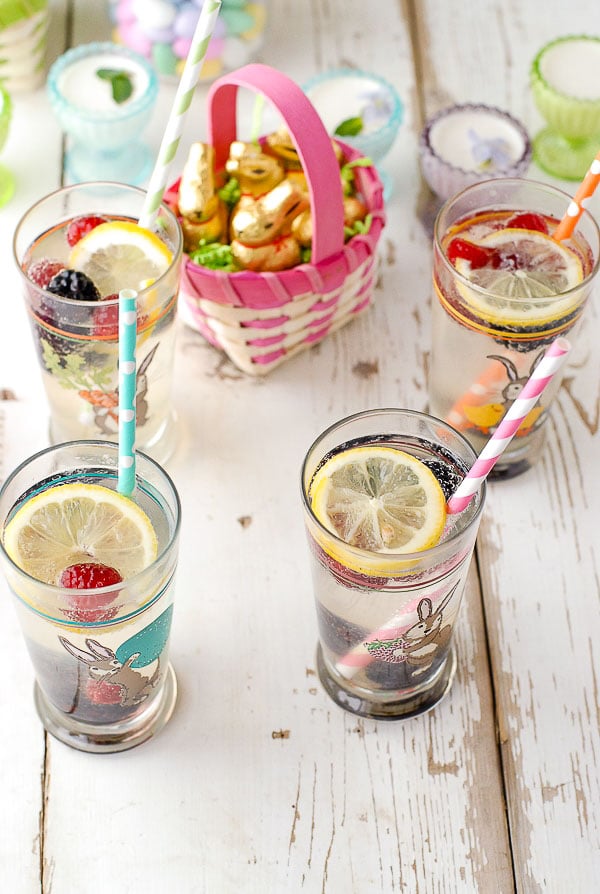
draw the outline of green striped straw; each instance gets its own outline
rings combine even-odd
[[[135,489],[135,444],[136,422],[136,350],[137,328],[137,291],[130,289],[122,289],[119,294],[119,394],[118,437],[118,492],[129,497]]]
[[[200,72],[215,25],[221,5],[221,0],[205,0],[202,8],[176,94],[173,106],[164,133],[154,169],[150,178],[145,201],[139,221],[140,226],[150,228],[160,206],[167,183],[169,170],[177,152],[182,132],[185,116],[191,104],[199,78]]]

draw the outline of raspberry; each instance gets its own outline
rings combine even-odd
[[[93,336],[98,337],[110,338],[114,339],[118,338],[119,322],[119,311],[118,304],[106,306],[104,302],[118,298],[118,294],[111,294],[101,299],[100,305],[94,313]]]
[[[112,587],[123,580],[120,574],[116,569],[99,563],[89,562],[75,564],[68,567],[61,573],[58,583],[63,588],[81,591],[88,591],[103,587]],[[71,598],[69,608],[63,610],[67,617],[80,623],[92,623],[111,620],[117,613],[118,607],[110,604],[115,600],[114,590],[106,593],[74,593]]]
[[[475,269],[484,267],[490,264],[497,266],[494,262],[495,260],[495,253],[493,250],[480,246],[461,238],[454,238],[448,246],[447,253],[447,257],[453,264],[457,258],[461,258],[470,262],[471,268]]]
[[[548,227],[546,222],[542,216],[535,213],[530,213],[524,212],[513,217],[507,222],[506,226],[512,228],[517,228],[538,231],[548,235]]]
[[[101,296],[97,288],[90,278],[84,273],[70,269],[63,269],[52,278],[47,286],[47,291],[62,297],[78,300],[87,301],[99,301]]]
[[[66,237],[69,245],[72,247],[84,236],[100,224],[107,222],[107,218],[93,215],[77,217],[72,220],[67,229]]]
[[[64,264],[59,261],[47,258],[43,258],[32,263],[28,268],[26,272],[27,277],[34,283],[42,288],[46,288],[54,276],[64,269]]]
[[[94,311],[94,317],[93,336],[109,339],[117,339],[119,328],[119,312],[118,305],[107,306],[103,306],[104,302],[117,299],[119,294],[113,293],[102,298],[98,309]],[[139,313],[137,321],[137,331],[140,332],[144,327],[148,320],[148,315]]]
[[[86,683],[86,694],[89,700],[96,704],[120,704],[121,700],[121,688],[118,684],[113,684],[107,681],[101,680],[88,679]]]
[[[70,589],[82,589],[86,590],[115,585],[124,579],[116,569],[100,563],[89,562],[71,565],[62,572],[59,581],[59,586]]]

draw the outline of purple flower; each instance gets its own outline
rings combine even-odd
[[[478,135],[474,129],[470,128],[468,131],[468,136],[471,143],[471,152],[474,160],[481,170],[502,170],[507,168],[511,163],[510,147],[507,141],[501,138],[484,138]]]

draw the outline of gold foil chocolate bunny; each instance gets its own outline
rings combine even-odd
[[[300,262],[300,245],[291,232],[294,219],[307,208],[309,203],[308,196],[297,188],[292,182],[286,179],[267,193],[257,199],[247,196],[242,196],[231,217],[230,226],[231,248],[234,259],[243,269],[266,271],[275,271],[289,268]]]
[[[192,251],[197,248],[200,241],[211,242],[219,241],[227,232],[227,209],[217,194],[217,185],[214,167],[215,154],[213,146],[198,141],[191,146],[181,177],[178,202],[181,219],[181,225],[184,236],[184,247],[186,251]]]
[[[302,247],[307,248],[311,246],[312,242],[313,232],[311,210],[308,208],[295,218],[292,224],[292,232]],[[344,214],[344,227],[352,229],[357,221],[364,221],[367,215],[367,209],[364,203],[355,196],[349,196],[344,198],[343,202]]]
[[[271,190],[285,178],[285,172],[283,166],[278,159],[263,152],[258,144],[236,141],[231,144],[229,157],[226,163],[226,171],[231,177],[235,177],[238,181],[241,193],[258,197]]]

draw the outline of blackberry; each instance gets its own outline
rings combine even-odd
[[[46,290],[62,297],[83,301],[100,301],[101,297],[100,293],[91,279],[85,273],[70,269],[63,269],[54,275],[46,287]]]
[[[435,460],[423,460],[423,463],[429,468],[436,478],[443,492],[446,499],[449,499],[462,481],[464,476],[460,474],[445,463]]]

